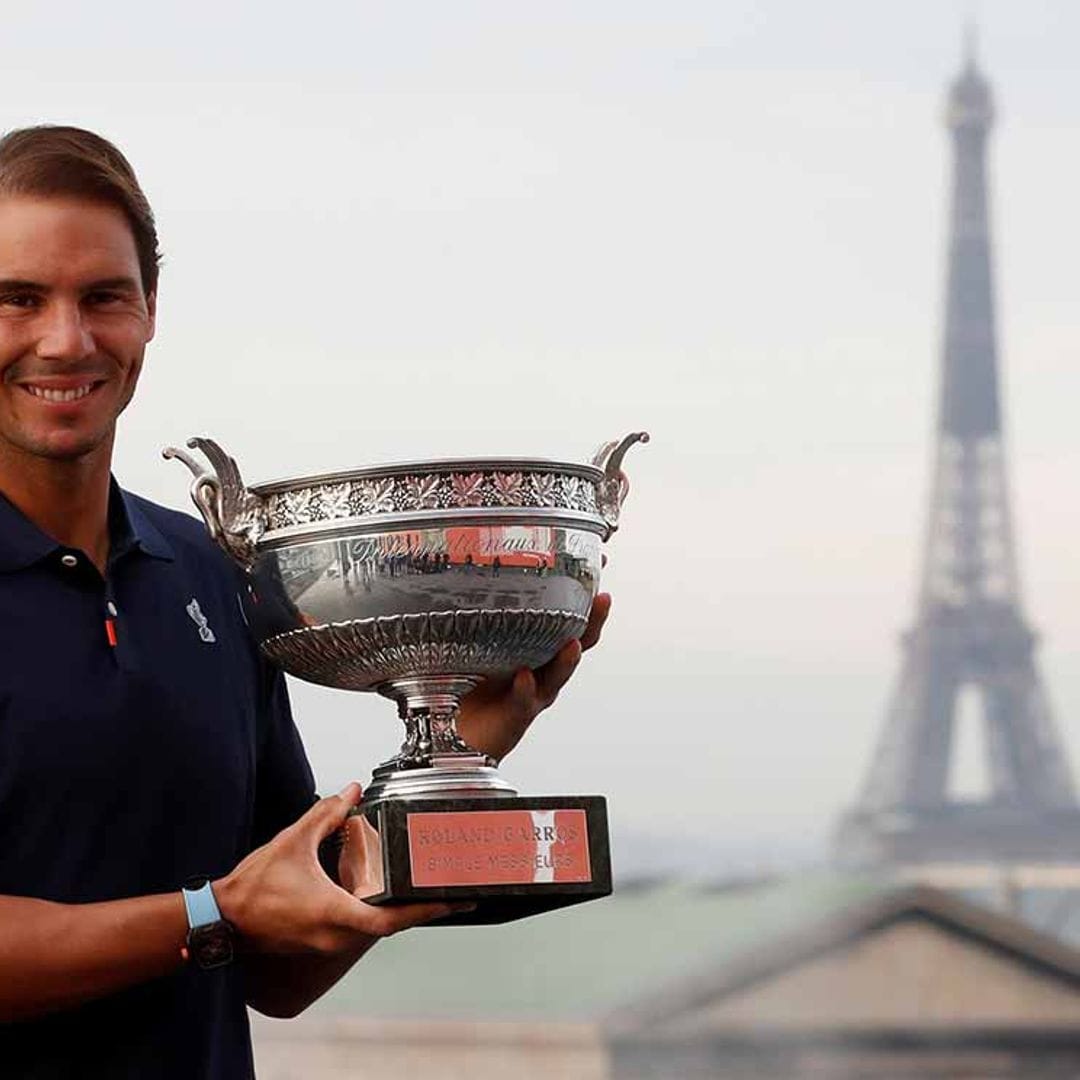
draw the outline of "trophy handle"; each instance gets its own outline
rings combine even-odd
[[[245,487],[235,461],[215,442],[209,438],[193,437],[187,441],[187,447],[201,451],[210,464],[209,470],[186,451],[173,447],[164,448],[162,456],[167,459],[175,458],[183,462],[194,475],[189,489],[191,497],[202,517],[212,539],[244,569],[250,571],[255,562],[257,544],[266,528],[266,512],[262,499]]]
[[[597,499],[598,507],[609,528],[607,539],[617,530],[620,511],[630,489],[629,480],[621,468],[622,462],[629,448],[638,443],[646,444],[651,440],[648,432],[636,432],[629,434],[620,441],[612,441],[602,444],[590,463],[604,472],[604,477],[597,486]]]

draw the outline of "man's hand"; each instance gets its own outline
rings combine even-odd
[[[344,841],[338,859],[338,877],[342,887],[360,900],[383,891],[384,883],[382,867],[381,842],[378,833],[363,814],[356,814],[347,818],[344,827]]]
[[[214,883],[214,892],[223,917],[234,925],[246,945],[255,952],[278,953],[358,954],[379,938],[451,913],[456,908],[443,902],[377,908],[352,893],[373,882],[371,866],[380,867],[379,858],[350,859],[363,868],[351,874],[346,888],[335,885],[326,875],[318,859],[319,843],[344,825],[352,808],[360,801],[360,786],[353,782],[338,795],[320,800],[299,820],[245,858],[230,874]],[[365,896],[377,891],[378,887],[366,889]]]
[[[580,640],[571,641],[545,666],[535,671],[524,668],[504,679],[487,679],[463,700],[457,723],[458,732],[468,744],[500,761],[515,747],[538,714],[552,704],[580,662],[582,653],[597,643],[611,607],[611,596],[602,592],[595,597],[586,628]]]

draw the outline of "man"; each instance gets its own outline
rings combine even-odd
[[[159,257],[153,215],[130,166],[115,147],[92,133],[72,128],[33,128],[0,139],[0,696],[0,1076],[245,1078],[252,1071],[245,1003],[276,1017],[294,1015],[326,990],[381,937],[449,913],[445,903],[378,909],[359,899],[373,890],[369,838],[349,811],[360,797],[358,784],[316,802],[312,776],[291,718],[282,678],[259,659],[241,623],[232,568],[194,520],[121,491],[109,472],[116,420],[132,398],[155,325]],[[596,642],[609,605],[600,597],[582,643],[571,643],[544,669],[474,691],[463,709],[461,731],[470,742],[501,759],[567,681],[585,648]],[[195,891],[235,928],[236,960],[209,971],[185,958]],[[349,822],[336,885],[318,863],[319,845]],[[180,888],[194,875],[210,881],[185,895]]]

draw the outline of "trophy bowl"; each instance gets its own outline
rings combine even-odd
[[[441,460],[371,467],[245,486],[235,462],[210,438],[192,438],[187,446],[202,453],[208,466],[178,448],[163,452],[184,462],[192,472],[191,494],[212,536],[246,573],[244,612],[263,652],[286,672],[308,681],[342,689],[376,692],[394,700],[407,729],[399,754],[377,768],[361,804],[370,817],[380,802],[397,799],[493,798],[515,795],[491,758],[464,743],[453,724],[461,698],[484,679],[546,664],[567,642],[582,635],[599,582],[602,544],[614,533],[629,485],[621,467],[626,451],[649,436],[641,431],[602,446],[589,465],[519,458]]]

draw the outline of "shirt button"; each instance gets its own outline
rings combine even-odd
[[[63,565],[68,568],[74,568],[78,566],[78,557],[72,554],[68,553],[62,556],[60,560]]]

